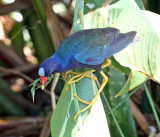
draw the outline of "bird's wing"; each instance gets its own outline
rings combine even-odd
[[[106,59],[120,51],[125,48],[128,44],[132,42],[136,34],[136,32],[134,31],[126,33],[120,33],[120,31],[118,29],[114,28],[105,28],[101,29],[95,29],[91,31],[86,31],[86,33],[84,32],[83,36],[79,37],[79,43],[78,45],[74,47],[75,57],[76,60],[81,63],[89,65],[98,65],[103,63]]]
[[[103,63],[105,61],[105,57],[103,56],[103,52],[104,48],[100,46],[99,47],[99,48],[94,49],[94,47],[90,49],[86,50],[88,49],[82,50],[82,52],[78,52],[75,54],[75,58],[78,62],[89,65],[97,65]]]
[[[89,65],[95,65],[102,64],[105,60],[106,59],[105,55],[105,51],[109,48],[109,44],[113,37],[118,33],[119,33],[119,30],[115,28],[111,28],[107,27],[109,28],[104,28],[91,30],[87,30],[82,33],[81,34],[78,39],[79,41],[78,45],[74,46],[75,58],[78,62]]]

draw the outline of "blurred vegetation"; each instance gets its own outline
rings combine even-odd
[[[14,0],[16,1],[1,0],[0,3],[0,84],[0,136],[10,137],[8,136],[43,137],[51,136],[50,131],[50,123],[49,125],[51,114],[55,108],[55,104],[58,100],[65,84],[65,80],[59,79],[54,91],[52,81],[44,91],[38,90],[36,91],[34,104],[32,101],[32,97],[29,86],[34,80],[38,78],[37,71],[40,63],[53,54],[61,42],[73,31],[84,26],[74,26],[71,29],[73,23],[74,11],[78,10],[81,11],[81,9],[76,9],[75,6],[76,0],[51,0],[53,1],[45,0]],[[112,56],[113,66],[118,66],[119,72],[113,67],[109,67],[108,69],[104,70],[109,77],[109,82],[101,95],[105,110],[111,137],[118,137],[123,135],[126,137],[133,136],[145,137],[152,134],[158,137],[159,135],[159,130],[155,120],[156,118],[149,103],[143,84],[134,90],[117,98],[114,97],[121,89],[124,85],[130,73],[130,68],[125,68],[116,62]],[[148,80],[146,83],[152,98],[159,118],[160,112],[160,85],[152,80]],[[160,0],[142,0],[135,0],[140,9],[144,9],[160,14]],[[102,8],[103,1],[97,1],[97,4],[95,8]],[[107,0],[108,4],[112,4],[117,2],[117,0],[113,1]],[[84,13],[87,14],[91,9],[84,8]],[[101,83],[101,77],[97,74],[97,75]],[[109,103],[109,107],[106,103],[106,98]],[[81,85],[85,86],[83,80]],[[119,128],[115,122],[116,118]],[[142,80],[134,77],[138,81]],[[141,81],[146,81],[146,77]],[[111,107],[113,111],[109,111]]]

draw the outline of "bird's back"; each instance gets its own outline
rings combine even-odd
[[[130,43],[132,42],[136,34],[136,32],[134,31],[127,33],[123,33],[125,34],[120,33],[119,29],[109,27],[105,28],[90,29],[76,32],[71,35],[66,39],[63,42],[59,47],[56,52],[56,53],[61,59],[65,66],[66,65],[68,64],[71,57],[74,57],[78,62],[89,65],[97,65],[102,63],[108,58],[114,54],[118,52],[124,48]]]

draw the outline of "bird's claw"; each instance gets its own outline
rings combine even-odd
[[[69,74],[73,71],[67,71],[65,74],[65,78],[68,79],[69,78],[68,75]]]
[[[71,84],[71,82],[69,80],[66,84],[66,91],[68,92],[69,91],[69,87]]]
[[[92,77],[91,80],[92,78],[95,82],[97,79],[98,78],[90,76]]]
[[[83,109],[77,112],[75,116],[74,115],[74,119],[77,123],[77,116],[81,113],[85,111],[90,108],[92,109],[93,106],[98,99],[98,97],[92,98],[94,99],[90,102],[82,101],[84,100],[80,99],[76,94],[76,96],[74,95],[78,100],[79,102],[89,105],[87,106]]]
[[[90,71],[86,71],[81,73],[71,71],[67,71],[65,75],[65,78],[68,79],[68,74],[71,74],[69,73],[76,75],[74,76],[67,82],[66,87],[66,91],[69,91],[69,86],[73,83],[75,83],[82,79],[84,77],[90,78],[94,80],[95,82],[97,79],[97,78],[93,76],[88,75],[96,70],[88,70]]]

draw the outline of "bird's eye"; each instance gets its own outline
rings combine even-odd
[[[47,76],[48,72],[47,70],[45,73],[45,76]]]

